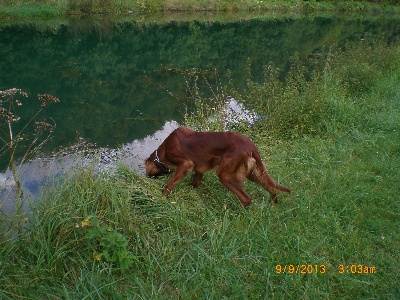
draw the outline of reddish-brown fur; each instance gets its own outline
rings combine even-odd
[[[203,174],[211,169],[216,168],[217,175],[224,186],[237,195],[244,207],[250,204],[251,198],[243,189],[242,183],[246,178],[258,184],[268,191],[276,204],[278,200],[276,193],[278,191],[291,192],[288,188],[282,186],[277,183],[271,178],[261,160],[260,154],[253,142],[243,135],[231,132],[195,132],[187,128],[178,128],[171,133],[159,147],[156,151],[154,151],[146,161],[146,176],[151,177],[156,177],[168,173],[170,168],[175,168],[174,174],[167,184],[164,195],[168,196],[175,185],[189,172],[195,172],[192,184],[195,188],[200,184]]]

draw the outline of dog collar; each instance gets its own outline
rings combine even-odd
[[[153,160],[156,164],[157,165],[165,172],[169,173],[170,171],[170,169],[162,162],[160,160],[157,153],[157,149],[155,152],[155,159]]]

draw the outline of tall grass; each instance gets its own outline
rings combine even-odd
[[[22,239],[16,240],[5,231],[0,232],[0,298],[111,299],[339,299],[398,299],[400,295],[398,283],[399,274],[400,238],[399,172],[400,76],[400,45],[368,44],[364,42],[347,45],[346,49],[332,49],[310,68],[296,57],[285,80],[280,80],[274,68],[269,69],[262,83],[250,82],[246,101],[266,117],[248,131],[259,148],[272,176],[293,190],[290,196],[282,195],[280,204],[274,206],[265,191],[249,182],[245,188],[253,197],[253,204],[244,210],[236,197],[221,185],[214,174],[206,174],[203,184],[196,189],[189,187],[190,178],[186,178],[167,199],[161,195],[166,178],[151,181],[121,166],[117,176],[106,180],[95,177],[90,170],[82,171],[46,189],[31,218]],[[106,251],[126,260],[113,260],[103,255]],[[348,272],[341,273],[341,265],[349,266]],[[94,239],[89,230],[99,233]],[[0,228],[8,228],[3,220]]]
[[[398,46],[388,46],[379,41],[371,44],[365,41],[358,44],[349,44],[342,48],[332,46],[328,49],[323,49],[307,62],[301,62],[296,54],[293,58],[289,70],[282,81],[280,70],[271,65],[265,67],[264,78],[261,83],[248,80],[248,88],[244,101],[258,110],[266,119],[261,125],[270,132],[287,137],[297,137],[306,135],[322,135],[345,131],[350,128],[362,127],[371,107],[375,110],[382,105],[386,106],[388,102],[376,100],[387,96],[382,94],[381,85],[388,89],[387,76],[391,78],[390,83],[397,77],[400,66]]]

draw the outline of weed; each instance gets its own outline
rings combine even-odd
[[[1,130],[0,141],[4,144],[0,150],[0,157],[9,152],[9,162],[15,183],[14,185],[15,191],[15,202],[17,221],[16,229],[20,235],[22,232],[22,223],[25,218],[22,213],[22,202],[23,194],[19,178],[22,171],[16,167],[15,154],[18,144],[24,140],[30,140],[24,134],[27,128],[50,102],[59,102],[59,99],[51,95],[45,94],[39,94],[38,96],[41,106],[33,116],[29,119],[15,132],[15,123],[19,122],[21,118],[17,115],[18,107],[22,106],[22,100],[18,99],[18,96],[26,98],[27,94],[20,89],[13,88],[4,91],[0,91],[0,122]],[[54,130],[56,126],[45,122],[35,122],[35,132],[32,137],[29,144],[22,155],[21,164],[29,158],[32,154],[36,153],[49,138],[51,134]],[[50,133],[41,140],[40,139],[42,135],[46,131]]]
[[[220,82],[216,69],[211,76],[215,78],[215,83],[210,83],[207,73],[196,70],[188,70],[186,71],[179,71],[186,76],[185,77],[187,99],[185,99],[186,105],[186,111],[184,117],[184,122],[191,125],[194,129],[202,131],[223,131],[227,122],[225,106],[226,106],[227,95],[224,88]],[[207,86],[207,93],[202,92],[201,86]]]
[[[108,225],[106,224],[101,224],[98,218],[90,216],[85,218],[77,228],[83,229],[84,233],[84,237],[88,242],[88,246],[92,253],[95,260],[100,262],[103,258],[107,262],[115,265],[123,270],[129,268],[133,263],[133,256],[127,249],[128,242],[126,237],[122,234],[118,232]]]

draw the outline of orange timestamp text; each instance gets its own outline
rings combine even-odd
[[[277,264],[275,267],[276,274],[323,274],[327,273],[328,269],[327,265],[323,264],[284,264],[286,265]],[[339,274],[376,274],[378,269],[374,266],[369,266],[361,264],[339,264],[335,270]]]
[[[325,274],[327,270],[327,269],[326,265],[322,264],[289,264],[285,265],[277,264],[275,268],[276,274]]]
[[[338,267],[338,273],[341,274],[376,274],[377,272],[377,268],[374,266],[368,266],[361,264],[340,264]]]

